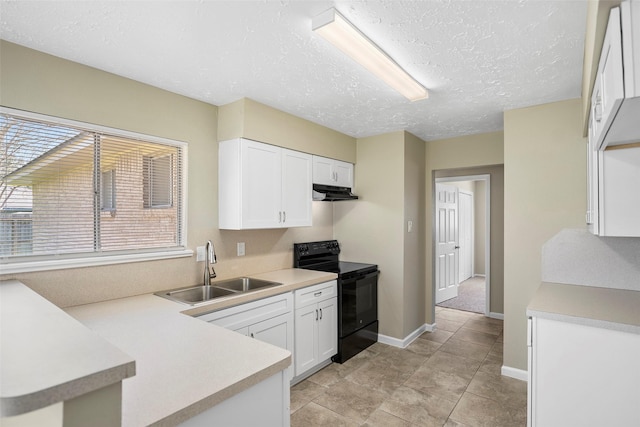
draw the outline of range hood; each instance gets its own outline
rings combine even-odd
[[[334,201],[351,200],[358,199],[358,196],[351,193],[351,188],[325,185],[317,184],[313,184],[313,201]]]

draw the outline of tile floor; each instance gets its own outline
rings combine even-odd
[[[448,427],[463,426],[517,427],[526,425],[526,382],[506,377],[500,375],[503,342],[502,337],[503,322],[474,313],[436,307],[437,331],[423,334],[405,349],[377,343],[343,364],[332,364],[292,388],[291,393],[291,427],[333,426],[444,426]]]

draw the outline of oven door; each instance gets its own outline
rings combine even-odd
[[[340,298],[341,296],[341,320],[339,326],[339,336],[344,337],[369,324],[377,320],[377,282],[379,270],[365,275],[358,276],[341,281]]]

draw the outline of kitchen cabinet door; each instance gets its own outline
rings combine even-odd
[[[354,165],[350,163],[345,162],[336,160],[334,161],[335,183],[336,186],[352,188],[353,186],[353,175]]]
[[[587,204],[586,221],[589,231],[595,235],[599,235],[599,160],[600,152],[596,148],[596,142],[593,133],[593,126],[591,120],[588,131],[587,152]]]
[[[284,349],[292,349],[293,333],[293,326],[288,313],[274,318],[266,320],[248,327],[248,336]]]
[[[607,426],[640,426],[640,411],[637,406],[640,393],[640,370],[637,366],[640,349],[640,335],[636,334],[548,319],[533,317],[529,319],[529,360],[528,427],[568,426],[594,427]]]
[[[318,156],[313,156],[313,184],[331,185],[335,185],[335,182],[333,178],[333,159],[326,158]]]
[[[609,150],[599,152],[599,161],[600,179],[599,186],[601,193],[599,197],[599,235],[603,236],[624,237],[640,237],[640,192],[637,187],[640,182],[640,147]]]
[[[634,143],[640,139],[640,129],[637,125],[637,118],[640,114],[640,2],[623,0],[619,6],[611,9],[600,57],[591,99],[591,116],[590,120],[593,124],[593,132],[597,149],[602,150],[610,146]]]
[[[318,362],[317,355],[318,340],[317,336],[318,330],[316,317],[319,315],[316,304],[297,309],[295,315],[295,373],[298,375],[316,366]]]
[[[281,222],[280,218],[282,193],[281,178],[281,148],[248,140],[243,140],[241,146],[242,178],[242,208],[241,212],[243,229],[269,228],[280,227]]]
[[[592,110],[595,123],[594,132],[598,147],[600,147],[625,95],[624,91],[622,47],[620,24],[620,8],[612,8],[610,14],[608,24],[601,53],[596,80],[592,96]]]
[[[318,304],[319,315],[318,326],[318,358],[320,361],[328,359],[337,353],[337,298],[333,298]]]
[[[308,154],[282,148],[282,226],[287,227],[312,226],[312,156]]]

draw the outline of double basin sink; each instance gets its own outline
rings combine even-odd
[[[167,291],[157,292],[154,294],[167,299],[185,304],[194,305],[212,300],[218,298],[236,294],[249,292],[270,287],[281,285],[281,283],[268,281],[246,277],[237,278],[216,282],[210,286],[205,286],[201,285],[193,287],[176,289]]]

